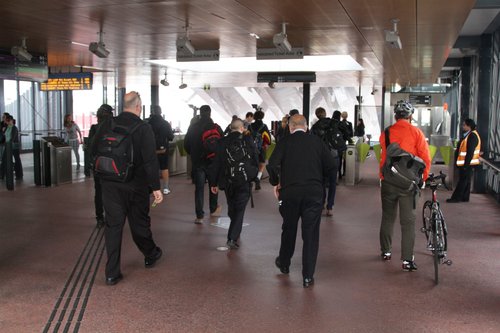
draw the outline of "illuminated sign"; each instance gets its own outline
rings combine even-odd
[[[409,97],[410,103],[413,105],[431,105],[431,95],[414,95],[410,94]]]
[[[48,81],[40,84],[40,90],[45,91],[72,90],[92,90],[93,78],[93,73],[58,73],[56,74],[49,74]]]

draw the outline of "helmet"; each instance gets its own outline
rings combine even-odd
[[[404,100],[400,100],[395,104],[394,109],[394,113],[404,118],[406,118],[413,114],[414,110],[414,108],[410,102]]]

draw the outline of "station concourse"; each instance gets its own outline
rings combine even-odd
[[[0,258],[0,331],[5,332],[282,332],[496,332],[500,329],[499,302],[500,286],[498,252],[500,208],[492,196],[472,193],[470,203],[448,204],[443,200],[452,193],[441,189],[438,194],[448,224],[449,256],[454,265],[441,267],[441,283],[434,285],[432,257],[425,247],[425,236],[417,231],[415,253],[419,269],[415,272],[402,272],[399,259],[399,225],[395,226],[394,259],[390,262],[380,261],[378,238],[381,214],[376,159],[371,155],[361,167],[362,181],[355,186],[338,185],[333,217],[322,216],[320,244],[315,285],[307,290],[301,286],[300,244],[293,259],[289,276],[282,275],[273,263],[279,248],[281,220],[270,184],[264,180],[261,192],[254,193],[255,208],[248,207],[239,250],[217,251],[218,247],[225,244],[227,209],[224,205],[221,219],[207,219],[201,226],[193,223],[193,186],[184,173],[171,179],[173,193],[165,198],[165,202],[151,210],[153,235],[165,254],[153,269],[145,269],[142,256],[133,243],[128,228],[124,231],[122,257],[123,280],[115,286],[105,285],[103,267],[106,259],[102,229],[95,228],[92,197],[93,181],[80,173],[76,174],[74,183],[47,188],[30,185],[30,168],[28,164],[25,181],[13,192],[0,189],[3,206],[0,228],[1,245]],[[425,189],[419,202],[419,208],[430,193]],[[438,171],[443,166],[433,164],[433,170]]]

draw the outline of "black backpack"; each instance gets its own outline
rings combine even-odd
[[[228,186],[232,186],[237,187],[254,180],[256,177],[258,172],[258,168],[255,163],[250,152],[250,149],[246,143],[242,134],[238,138],[229,142],[226,148],[226,165],[225,174]]]
[[[347,149],[346,141],[344,137],[344,133],[341,131],[340,126],[341,126],[340,122],[332,119],[329,125],[325,131],[325,140],[329,146],[330,150],[334,149],[338,151],[343,151]]]
[[[210,160],[214,158],[215,156],[217,144],[221,137],[220,130],[218,125],[214,123],[209,125],[202,133],[202,143],[204,154],[204,159]]]
[[[420,158],[400,148],[399,143],[390,143],[389,132],[389,128],[385,128],[386,160],[382,168],[382,173],[384,178],[384,182],[388,183],[403,190],[412,191],[418,191],[421,183],[423,181],[422,176],[426,166],[424,161]]]
[[[132,135],[140,126],[146,124],[141,121],[136,123],[128,127],[116,124],[115,119],[112,117],[110,126],[98,140],[96,146],[94,170],[99,178],[106,180],[121,182],[127,182],[132,179],[134,170],[134,152],[132,139]]]

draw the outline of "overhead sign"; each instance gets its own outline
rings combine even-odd
[[[276,48],[265,48],[257,49],[256,56],[257,60],[262,60],[285,59],[303,59],[304,55],[304,48],[292,48],[290,52],[283,52]]]
[[[431,105],[432,103],[431,95],[414,95],[410,94],[409,97],[410,103],[413,105]]]
[[[218,50],[196,50],[195,49],[194,54],[187,53],[177,52],[176,58],[177,62],[182,62],[203,61],[218,61],[220,56],[220,51]]]
[[[81,73],[65,73],[49,74],[48,80],[40,85],[40,90],[45,91],[72,90],[91,90],[93,82],[93,74],[88,72],[84,73],[80,72]]]

